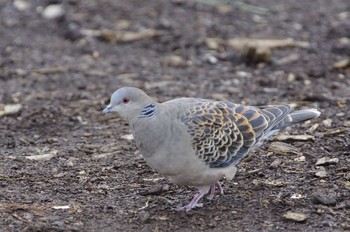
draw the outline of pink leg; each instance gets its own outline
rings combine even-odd
[[[218,182],[211,184],[210,187],[208,194],[209,192],[209,194],[207,198],[210,200],[214,198],[216,189],[216,186],[220,192],[221,195],[224,195],[223,189],[219,181]]]
[[[204,195],[205,194],[200,191],[196,193],[193,198],[190,202],[190,203],[184,206],[180,207],[177,208],[176,211],[186,211],[186,212],[196,207],[197,207],[201,206],[202,205],[198,204],[198,202]]]

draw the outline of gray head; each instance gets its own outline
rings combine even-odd
[[[138,116],[138,115],[145,105],[155,102],[148,95],[141,90],[137,88],[131,87],[122,87],[114,92],[111,97],[110,103],[103,111],[103,113],[113,112],[117,112],[121,117],[129,121]]]

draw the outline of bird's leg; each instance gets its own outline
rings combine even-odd
[[[216,186],[220,192],[221,195],[224,195],[223,189],[219,181],[217,182],[216,182],[210,185],[209,194],[207,198],[208,199],[210,200],[214,198],[216,189]]]
[[[210,186],[202,186],[198,188],[199,190],[194,196],[190,202],[186,205],[181,207],[176,208],[176,211],[188,211],[196,207],[202,207],[203,204],[200,204],[198,203],[201,198],[210,190]]]

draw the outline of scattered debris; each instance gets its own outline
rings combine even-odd
[[[308,217],[308,216],[302,213],[298,213],[290,211],[289,211],[283,215],[284,218],[290,220],[296,221],[297,222],[301,222],[305,221]]]
[[[276,63],[278,65],[282,65],[291,63],[299,60],[300,59],[300,55],[296,53],[293,53],[291,54],[281,58],[280,59],[275,61],[274,63]]]
[[[181,56],[175,55],[170,55],[172,56],[168,56],[164,58],[162,63],[164,64],[162,65],[176,67],[181,67],[185,65],[185,62]]]
[[[4,110],[0,110],[0,117],[2,116],[16,114],[22,109],[22,105],[20,104],[8,104],[10,105],[5,105],[3,109]]]
[[[206,54],[204,57],[204,60],[210,64],[216,64],[218,63],[218,59],[214,56],[210,54]]]
[[[106,30],[100,30],[97,37],[101,40],[107,42],[111,43],[122,42],[133,42],[138,40],[151,39],[160,36],[160,32],[158,30],[150,29],[145,29],[137,32],[125,31],[116,31],[104,29]]]
[[[316,166],[324,166],[332,164],[335,164],[339,162],[339,159],[337,158],[321,157],[323,158],[318,159],[316,163]]]
[[[292,194],[290,198],[293,199],[301,199],[306,197],[298,193],[293,193],[295,194]]]
[[[294,161],[299,162],[305,162],[306,158],[306,157],[302,155],[303,156],[300,156],[294,159]]]
[[[319,126],[319,123],[316,123],[312,125],[306,132],[312,134],[316,131]]]
[[[329,127],[328,128],[332,126],[332,124],[333,120],[329,118],[324,120],[323,119],[322,123],[325,127]]]
[[[279,167],[281,165],[282,161],[282,160],[278,158],[276,159],[270,164],[270,168],[274,169],[275,168]]]
[[[57,150],[53,150],[51,151],[50,151],[46,153],[38,155],[35,155],[25,156],[26,159],[40,161],[40,160],[45,161],[51,160],[51,159],[57,155],[58,151]]]
[[[325,136],[330,136],[338,134],[342,134],[348,131],[350,129],[346,128],[341,128],[333,130],[328,130],[328,131],[321,133]]]
[[[320,178],[324,178],[328,176],[328,174],[325,168],[320,168],[319,171],[316,172],[315,175],[316,176]]]
[[[127,140],[133,140],[134,138],[132,134],[124,134],[126,135],[122,135],[121,138]]]
[[[70,206],[68,205],[64,205],[66,206],[52,206],[53,209],[70,209]]]
[[[325,205],[335,205],[337,201],[334,197],[321,193],[315,193],[312,195],[314,203],[319,203]]]
[[[51,4],[53,5],[48,5],[42,12],[42,16],[47,19],[56,19],[62,17],[65,13],[65,12],[62,5],[60,4]]]
[[[247,46],[249,47],[264,48],[268,48],[272,49],[277,48],[296,47],[307,48],[311,45],[309,42],[300,41],[296,41],[293,39],[261,39],[243,38],[239,38],[237,39],[230,39],[225,43],[229,46],[235,49],[240,50],[245,49],[243,48]]]
[[[350,67],[350,59],[348,58],[341,60],[336,62],[336,63],[333,64],[333,67],[339,69],[343,69],[349,67]]]
[[[315,139],[315,137],[311,135],[291,135],[281,134],[277,134],[279,135],[275,136],[275,140],[282,141],[290,140],[301,141],[314,141]]]
[[[277,154],[284,155],[294,154],[297,155],[301,155],[299,149],[289,144],[288,144],[281,142],[274,142],[269,146],[268,151],[273,152]]]
[[[241,54],[240,55],[242,60],[243,60],[248,64],[266,63],[270,62],[271,58],[272,51],[271,50],[269,47],[258,47],[250,44],[246,44],[242,49],[240,49]]]
[[[24,11],[28,10],[31,6],[31,5],[28,1],[20,0],[15,0],[13,3],[13,5],[16,9],[20,11]]]

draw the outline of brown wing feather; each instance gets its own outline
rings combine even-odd
[[[256,138],[261,135],[268,126],[268,118],[259,112],[258,108],[240,105],[229,102],[201,101],[195,104],[191,104],[186,112],[180,116],[181,121],[187,126],[189,134],[192,136],[192,143],[197,155],[212,167],[224,167],[238,162],[248,153],[250,148],[256,143]]]

